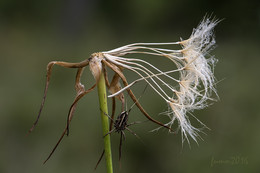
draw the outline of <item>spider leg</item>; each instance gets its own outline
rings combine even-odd
[[[112,121],[113,121],[112,117],[111,117],[106,113],[104,112],[100,109],[107,117],[108,115],[108,118]]]
[[[146,118],[155,123],[170,130],[170,131],[174,131],[171,128],[158,121],[154,119],[150,116],[149,115],[143,108],[138,101],[130,88],[127,88],[127,91],[134,103],[136,103],[137,106],[142,113],[143,113]],[[119,75],[122,80],[124,85],[127,86],[128,86],[128,83],[125,77],[122,72],[121,72],[117,66],[105,60],[102,60],[103,63],[109,67],[116,73]]]
[[[108,133],[103,136],[104,137],[105,137],[115,131],[115,127],[114,129],[110,130]]]
[[[119,162],[121,160],[122,150],[122,143],[123,137],[125,140],[125,136],[123,131],[121,131],[120,139],[119,150]],[[120,163],[120,165],[121,165],[121,164]]]
[[[102,153],[94,169],[95,170],[96,170],[103,157],[105,153],[105,150],[103,149]]]
[[[123,139],[125,142],[126,138],[124,131],[121,131],[123,135]]]
[[[148,121],[148,120],[144,121],[137,121],[127,124],[126,127],[128,127],[136,124],[140,124]]]
[[[142,140],[137,134],[127,127],[124,127],[131,133],[144,144],[144,142]]]
[[[28,134],[31,133],[37,124],[41,114],[45,101],[49,84],[52,70],[53,65],[55,65],[55,64],[63,67],[70,68],[79,68],[87,66],[89,64],[89,60],[87,59],[83,61],[78,63],[71,63],[59,61],[53,61],[49,63],[48,62],[47,68],[46,81],[45,86],[44,93],[40,108],[37,118],[33,125],[29,131]]]
[[[147,88],[148,84],[147,83],[142,93],[137,100],[138,102],[142,96]],[[128,111],[129,114],[132,109],[136,104],[136,102],[134,103],[133,104]]]

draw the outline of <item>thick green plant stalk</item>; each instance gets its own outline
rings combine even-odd
[[[109,131],[109,120],[107,115],[104,114],[108,114],[107,101],[106,89],[105,80],[103,72],[102,72],[99,79],[97,87],[98,87],[98,93],[100,106],[101,112],[102,127],[103,129],[104,142],[105,156],[107,168],[107,173],[113,173],[112,156],[111,148],[110,135],[106,135]]]

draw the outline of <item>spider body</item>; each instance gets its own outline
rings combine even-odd
[[[128,111],[123,111],[117,118],[114,123],[114,125],[115,131],[119,133],[120,132],[124,131],[126,128],[128,124],[127,125],[128,117]]]

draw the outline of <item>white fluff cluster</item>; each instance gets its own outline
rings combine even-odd
[[[132,71],[139,75],[140,77],[118,92],[109,96],[112,97],[122,92],[136,83],[140,81],[144,80],[152,87],[155,92],[167,102],[169,109],[167,113],[171,121],[165,125],[172,126],[177,119],[181,131],[183,142],[186,138],[189,143],[189,136],[195,141],[197,142],[198,133],[200,130],[192,126],[188,117],[188,113],[194,117],[191,113],[191,111],[204,108],[207,104],[206,102],[209,100],[212,92],[216,93],[214,86],[215,81],[214,80],[213,69],[216,59],[209,55],[209,51],[214,47],[215,41],[213,33],[214,28],[218,22],[217,20],[212,20],[205,17],[195,30],[194,29],[189,39],[178,41],[180,42],[160,43],[136,43],[128,45],[109,51],[102,52],[106,60],[116,65]],[[136,58],[131,58],[121,57],[128,54],[148,54],[166,58],[171,61],[168,63],[173,63],[175,69],[166,71],[162,70],[148,62],[144,60]],[[162,48],[162,46],[171,46],[174,45],[180,45],[181,49],[177,50]],[[179,73],[179,78],[173,77],[173,73]],[[196,118],[200,123],[204,126],[200,121]]]

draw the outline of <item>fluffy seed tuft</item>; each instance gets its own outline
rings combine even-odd
[[[135,43],[120,47],[113,50],[102,52],[106,60],[116,65],[132,71],[140,77],[124,88],[109,97],[113,97],[119,94],[136,83],[143,80],[150,85],[153,90],[168,104],[169,109],[166,115],[171,119],[166,125],[171,127],[174,123],[176,119],[180,130],[181,131],[183,142],[186,138],[189,143],[189,137],[190,137],[197,142],[200,130],[192,126],[189,119],[188,114],[193,116],[201,124],[205,127],[207,127],[191,114],[192,111],[206,107],[208,100],[214,100],[211,98],[212,92],[216,94],[215,84],[215,80],[213,72],[213,68],[217,60],[208,53],[214,48],[215,40],[213,30],[219,21],[205,17],[197,27],[193,31],[190,38],[178,42],[162,43]],[[174,64],[175,69],[167,71],[158,68],[147,61],[140,59],[122,57],[128,54],[145,54],[157,56],[162,58],[166,58],[171,61],[169,62]],[[160,46],[167,46],[180,45],[181,49],[177,50],[161,48]],[[172,73],[179,73],[179,79],[173,78]],[[171,81],[170,83],[164,79],[166,78]]]

